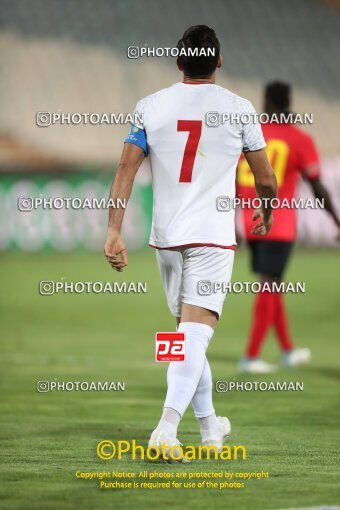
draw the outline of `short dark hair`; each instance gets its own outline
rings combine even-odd
[[[290,84],[278,81],[273,81],[275,82],[268,83],[265,88],[265,99],[270,102],[272,106],[283,112],[288,112],[290,108],[291,102],[291,88]]]
[[[187,28],[177,45],[178,50],[185,49],[203,48],[206,50],[209,48],[214,49],[214,55],[201,56],[179,55],[178,59],[183,69],[184,74],[189,77],[207,77],[212,75],[216,69],[220,52],[220,43],[213,29],[205,25],[198,25]]]

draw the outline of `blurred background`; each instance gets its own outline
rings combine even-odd
[[[277,79],[290,82],[293,87],[293,109],[297,112],[313,112],[315,124],[304,127],[314,136],[322,158],[322,176],[336,203],[340,203],[340,143],[339,130],[340,108],[340,69],[337,64],[340,45],[340,0],[290,0],[275,2],[268,0],[219,0],[187,2],[143,0],[143,8],[138,0],[29,0],[1,0],[0,45],[0,197],[3,213],[0,218],[0,249],[4,251],[13,249],[33,252],[48,249],[68,252],[80,247],[89,250],[102,250],[107,214],[104,210],[40,210],[29,212],[18,212],[17,196],[58,197],[107,197],[115,167],[121,153],[123,140],[129,129],[128,125],[59,125],[38,128],[35,117],[38,111],[65,112],[132,113],[137,100],[182,79],[176,67],[176,59],[171,57],[127,59],[128,46],[174,47],[185,29],[194,24],[208,24],[216,30],[222,46],[223,67],[218,73],[218,83],[251,100],[257,109],[261,111],[263,86],[267,81]],[[147,244],[152,206],[149,169],[147,160],[138,175],[132,198],[127,210],[124,235],[131,250],[141,248]],[[299,210],[299,242],[308,245],[334,245],[336,231],[332,222],[322,210]],[[308,185],[301,183],[300,196],[309,196]]]

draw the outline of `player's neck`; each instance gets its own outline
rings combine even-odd
[[[192,84],[215,84],[215,74],[211,75],[213,76],[207,77],[199,77],[193,78],[186,76],[183,77],[183,83]]]

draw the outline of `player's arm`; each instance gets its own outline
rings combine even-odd
[[[324,209],[330,214],[338,228],[340,229],[340,220],[335,209],[329,193],[328,191],[319,178],[309,179],[307,179],[311,186],[314,194],[316,198],[323,201],[324,205]]]
[[[121,159],[114,179],[110,191],[110,198],[114,205],[117,203],[117,199],[125,200],[126,204],[131,193],[135,176],[145,156],[145,151],[139,146],[132,143],[125,143]],[[125,208],[117,207],[110,207],[107,234],[104,250],[105,255],[112,268],[120,272],[127,266],[127,255],[125,246],[121,236],[121,228],[125,212]]]
[[[315,197],[324,201],[325,210],[330,214],[338,228],[340,228],[340,221],[331,199],[328,191],[322,183],[320,177],[320,159],[314,140],[310,135],[304,134],[302,141],[299,145],[300,152],[299,153],[299,164],[303,178],[308,181],[312,188]]]
[[[265,149],[255,150],[257,151],[245,151],[244,153],[247,161],[254,176],[256,192],[262,201],[262,205],[260,209],[256,210],[253,217],[254,221],[261,217],[259,222],[253,227],[252,234],[263,236],[269,232],[273,222],[271,202],[272,199],[277,197],[277,182],[275,174],[268,160]]]

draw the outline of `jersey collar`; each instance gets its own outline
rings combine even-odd
[[[213,83],[212,82],[202,81],[184,81],[186,82],[182,81],[184,82],[180,82],[184,84],[197,85],[203,84],[208,85],[213,85]]]

